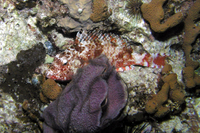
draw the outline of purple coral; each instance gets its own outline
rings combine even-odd
[[[90,64],[79,69],[77,73],[72,80],[67,86],[59,97],[46,108],[43,115],[45,120],[43,125],[44,133],[54,133],[58,131],[61,132],[78,132],[82,133],[85,132],[89,133],[98,131],[98,130],[102,129],[113,121],[118,115],[119,117],[120,112],[124,107],[126,103],[127,99],[127,92],[125,87],[122,83],[114,68],[110,64],[107,57],[104,55],[102,55],[90,61]]]

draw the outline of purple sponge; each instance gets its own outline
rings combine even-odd
[[[90,61],[89,65],[83,67],[78,70],[77,74],[73,77],[72,81],[68,84],[60,96],[45,109],[43,116],[45,120],[43,125],[44,133],[55,133],[59,131],[64,133],[67,132],[77,132],[81,133],[85,132],[89,133],[98,131],[104,128],[109,124],[115,120],[119,116],[120,112],[126,104],[127,98],[127,92],[126,88],[122,82],[121,82],[120,78],[114,68],[110,64],[107,57],[104,55],[102,55]]]

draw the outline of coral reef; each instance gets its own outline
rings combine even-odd
[[[18,53],[22,50],[26,50],[32,48],[36,44],[43,41],[44,38],[39,38],[40,33],[39,29],[36,25],[37,21],[35,17],[33,16],[26,17],[29,13],[28,11],[24,12],[24,14],[18,12],[13,2],[11,1],[3,1],[1,2],[0,3],[0,18],[1,16],[0,23],[0,65],[4,65],[11,62],[12,61],[16,60],[16,57]]]
[[[41,113],[37,105],[34,101],[29,101],[25,99],[23,102],[22,107],[25,113],[32,121],[36,122],[36,125],[37,123],[40,129],[42,128],[42,122],[40,120],[40,113]]]
[[[20,9],[27,8],[31,8],[36,6],[36,0],[25,0],[27,1],[21,0],[15,0],[14,2],[14,6],[15,4],[16,8],[22,10]]]
[[[185,28],[184,26],[185,33],[182,47],[183,47],[185,55],[186,61],[186,66],[183,70],[183,74],[186,84],[186,85],[188,88],[192,88],[196,86],[196,85],[200,85],[200,76],[196,74],[194,74],[194,70],[198,68],[199,66],[199,62],[194,61],[190,58],[190,54],[192,49],[192,42],[193,44],[197,37],[200,33],[200,26],[195,24],[197,23],[196,22],[200,17],[199,11],[200,11],[199,7],[200,5],[200,0],[197,0],[192,6],[189,10],[188,15],[184,22],[185,24]]]
[[[94,0],[93,3],[92,8],[92,12],[94,12],[90,15],[90,19],[94,22],[97,22],[105,20],[109,17],[111,13],[108,12],[108,8],[105,0]]]
[[[175,26],[181,22],[183,21],[184,16],[182,12],[176,13],[170,17],[163,23],[160,22],[164,19],[164,14],[163,5],[166,0],[153,0],[149,3],[146,3],[142,4],[141,8],[142,14],[144,18],[145,19],[149,22],[151,27],[153,31],[158,32],[163,32],[170,28],[174,27]]]
[[[168,99],[172,100],[175,103],[179,106],[183,104],[185,100],[185,95],[183,91],[184,91],[181,86],[177,81],[177,76],[175,73],[171,73],[169,72],[173,69],[172,68],[168,63],[167,65],[165,65],[162,71],[162,74],[166,74],[162,77],[162,79],[164,82],[164,84],[159,92],[155,95],[146,103],[145,110],[147,113],[152,115],[155,117],[161,118],[162,117],[169,113],[172,110],[170,106],[166,104]],[[179,108],[178,110],[180,110]]]
[[[199,14],[200,0],[194,0],[98,0],[41,0],[0,0],[0,113],[0,132],[41,132],[42,122],[44,122],[44,128],[45,132],[56,130],[71,132],[95,132],[102,128],[104,133],[119,132],[131,133],[138,132],[200,132],[199,128],[200,124],[199,118],[200,106],[199,98],[200,70],[199,63],[200,59],[199,48],[200,41],[199,36]],[[128,91],[127,95],[124,85],[121,89],[120,78],[124,81]],[[113,100],[121,96],[122,93],[122,103]],[[40,116],[44,111],[45,123]],[[120,115],[124,116],[122,121],[117,121]],[[106,55],[107,59],[103,56],[96,59],[102,53]],[[64,91],[59,87],[67,86]],[[42,64],[43,68],[37,67]],[[161,68],[165,63],[165,68]],[[46,80],[46,74],[49,79]],[[71,83],[68,79],[72,79]],[[43,107],[47,107],[45,111]],[[108,124],[109,128],[105,128]]]
[[[89,18],[92,12],[92,1],[90,0],[77,0],[73,1],[69,0],[61,0],[69,9],[70,16],[75,20],[76,19],[77,19],[82,22],[85,21],[87,21]]]
[[[40,130],[36,127],[39,127],[35,123],[26,117],[26,115],[24,115],[22,108],[22,104],[13,99],[11,95],[6,93],[2,92],[2,88],[0,88],[0,123],[0,132],[16,132],[14,133],[23,132],[40,132]]]
[[[125,113],[126,115],[125,121],[126,120],[131,123],[135,123],[140,122],[146,119],[147,117],[145,114],[145,105],[147,100],[152,93],[155,94],[156,94],[157,90],[159,75],[161,68],[155,68],[145,67],[135,66],[133,70],[123,72],[119,72],[120,75],[127,85],[129,94],[127,104],[124,111],[124,115]],[[136,125],[134,124],[130,127],[134,127]]]
[[[44,111],[43,116],[45,120],[43,125],[44,133],[51,132],[61,131],[62,132],[95,132],[103,128],[111,123],[120,114],[120,110],[124,108],[127,100],[127,94],[126,89],[120,80],[120,78],[117,73],[109,63],[105,55],[102,55],[90,61],[90,64],[78,70],[77,74],[75,75],[73,79],[66,87],[60,96],[47,107]]]
[[[73,0],[75,1],[67,0],[61,0],[63,4],[67,6],[69,9],[69,15],[62,17],[56,17],[57,22],[57,26],[63,30],[64,32],[68,33],[77,32],[81,30],[82,29],[86,30],[90,30],[97,27],[101,28],[102,22],[96,23],[93,22],[90,18],[90,17],[92,13],[92,0]]]
[[[51,27],[57,23],[56,17],[63,17],[69,14],[69,10],[68,7],[63,4],[61,4],[57,1],[52,1],[44,0],[39,3],[41,4],[38,4],[38,8],[35,10],[37,10],[36,14],[37,20],[41,27],[45,29],[46,28]]]
[[[40,44],[36,44],[35,46],[28,50],[21,51],[21,52],[17,54],[17,58],[16,61],[13,61],[5,66],[7,66],[7,72],[2,74],[4,75],[5,81],[1,84],[1,88],[2,88],[4,92],[8,93],[12,93],[11,94],[15,100],[22,102],[23,102],[24,99],[28,99],[28,100],[32,98],[34,99],[37,98],[39,90],[38,88],[33,85],[32,86],[31,79],[33,74],[36,68],[44,62],[45,54],[45,48],[44,48],[42,43],[38,43]]]

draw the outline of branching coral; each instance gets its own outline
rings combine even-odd
[[[171,111],[171,107],[168,105],[167,107],[166,104],[168,99],[172,100],[175,103],[179,105],[183,104],[185,100],[185,95],[182,88],[181,87],[177,81],[177,76],[175,73],[171,73],[169,72],[173,69],[172,68],[169,64],[166,64],[163,69],[162,72],[162,74],[166,74],[162,77],[162,79],[164,82],[164,84],[161,89],[157,94],[152,97],[152,99],[147,102],[145,107],[145,111],[149,114],[154,115],[152,116],[160,118],[164,116]]]
[[[164,84],[168,83],[170,88],[169,96],[169,100],[170,99],[174,102],[175,102],[180,105],[184,103],[185,99],[185,95],[183,90],[177,81],[177,75],[174,73],[172,73],[170,74],[163,77],[162,76],[162,80],[166,83]]]
[[[164,103],[166,103],[168,99],[169,88],[169,84],[167,83],[166,83],[162,86],[161,90],[156,94],[158,95],[154,95],[153,98],[146,103],[145,110],[148,114],[152,114],[156,117],[161,117],[165,115],[170,111],[170,107],[164,106]]]
[[[143,16],[150,24],[151,27],[153,31],[158,32],[163,32],[170,28],[175,26],[181,22],[183,20],[184,16],[181,12],[175,14],[170,17],[163,23],[160,22],[164,19],[164,14],[163,5],[166,0],[153,0],[149,3],[146,3],[142,4],[141,9]]]
[[[192,88],[196,86],[196,85],[200,85],[200,76],[196,74],[195,75],[194,68],[191,66],[187,66],[189,67],[185,67],[183,70],[183,74],[185,81],[185,83],[188,88]]]
[[[79,132],[85,132],[89,133],[91,132],[95,132],[100,129],[102,129],[114,120],[120,113],[121,109],[123,109],[126,103],[127,98],[127,94],[125,86],[122,83],[117,73],[111,65],[109,64],[108,59],[105,55],[102,55],[92,60],[91,60],[90,64],[78,70],[76,75],[71,82],[67,86],[60,96],[46,108],[43,115],[46,122],[43,125],[44,129],[44,133],[56,133],[57,131],[64,132],[72,132],[70,133]]]
[[[196,20],[197,22],[200,18],[200,0],[197,0],[190,9],[187,17],[184,22],[185,24],[184,30],[185,30],[184,40],[183,44],[183,48],[185,53],[186,61],[186,68],[183,69],[183,74],[186,84],[186,85],[188,88],[192,88],[196,86],[196,85],[200,85],[200,76],[194,74],[194,70],[199,67],[199,63],[194,61],[190,58],[190,54],[192,49],[192,44],[195,40],[198,34],[199,36],[200,32],[200,26],[196,25]]]

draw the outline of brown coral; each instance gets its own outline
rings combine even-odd
[[[170,84],[166,83],[162,86],[162,89],[150,100],[146,103],[145,110],[148,114],[154,114],[155,117],[161,117],[163,116],[170,111],[170,108],[165,106],[164,107],[164,103],[168,100],[169,86],[169,85]]]
[[[141,9],[143,16],[150,24],[151,27],[153,31],[158,32],[163,32],[170,28],[175,26],[181,22],[183,20],[184,16],[181,12],[175,14],[170,17],[163,23],[160,22],[164,19],[164,14],[163,5],[166,0],[153,0],[149,3],[146,3],[142,4]]]
[[[182,88],[177,81],[177,75],[174,73],[170,73],[169,75],[169,71],[173,70],[172,69],[172,67],[168,64],[166,64],[163,69],[162,72],[162,74],[166,74],[162,77],[162,79],[164,82],[164,84],[161,89],[157,94],[153,96],[153,98],[146,103],[145,110],[148,114],[152,114],[154,117],[158,117],[159,118],[164,116],[168,113],[170,112],[170,106],[165,106],[165,103],[166,105],[168,99],[172,100],[174,102],[179,105],[183,104],[185,100],[185,96],[184,92]]]
[[[90,15],[90,19],[94,22],[97,22],[105,20],[112,14],[108,12],[108,8],[105,0],[94,0],[93,2],[93,6],[92,11],[94,12]]]
[[[41,90],[43,95],[49,99],[51,100],[55,100],[61,92],[62,90],[62,88],[52,79],[47,79],[42,85],[42,89]]]
[[[182,88],[181,87],[177,81],[177,75],[174,73],[172,73],[168,75],[163,77],[164,78],[162,78],[164,82],[169,84],[170,87],[169,98],[170,99],[175,102],[179,104],[180,106],[183,102],[184,104],[185,99],[185,95]]]
[[[198,76],[198,75],[194,73],[194,68],[190,66],[186,67],[183,69],[183,74],[185,81],[185,83],[188,88],[192,88],[196,86],[196,85],[200,85],[200,76]]]
[[[200,85],[200,80],[199,82],[200,76],[195,74],[194,71],[196,69],[199,67],[199,63],[194,61],[190,58],[190,54],[192,49],[192,44],[195,40],[197,36],[200,32],[200,26],[196,25],[195,26],[196,20],[197,22],[200,17],[200,13],[199,15],[200,9],[200,0],[196,0],[196,1],[189,10],[188,15],[184,22],[185,24],[184,30],[185,30],[184,40],[182,47],[183,47],[186,59],[186,66],[183,70],[183,74],[186,84],[186,85],[188,88],[192,88],[196,86],[196,85]]]
[[[166,75],[164,74],[168,74],[172,69],[172,66],[168,64],[166,64],[165,67],[164,66],[161,72],[161,74]]]
[[[175,90],[176,89],[178,85],[177,80],[177,75],[174,73],[172,73],[166,76],[163,76],[162,79],[164,82],[169,84],[171,89]]]

